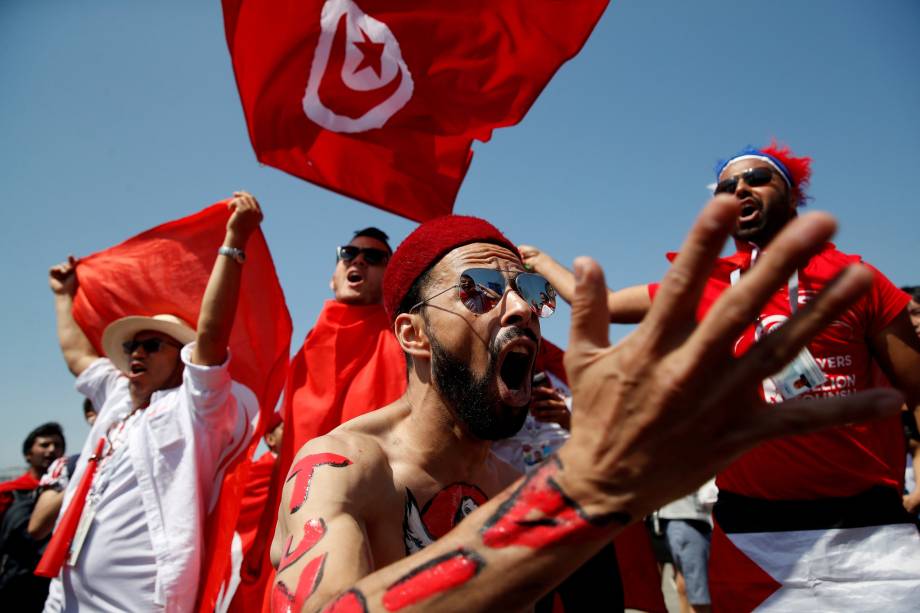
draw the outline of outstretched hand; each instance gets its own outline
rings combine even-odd
[[[77,288],[77,281],[75,272],[77,261],[73,255],[69,255],[68,260],[50,268],[49,271],[49,286],[54,294],[59,295],[73,296]]]
[[[229,201],[228,206],[232,213],[227,225],[227,232],[228,238],[232,238],[241,244],[236,246],[243,247],[250,236],[259,226],[263,218],[259,204],[255,197],[248,192],[238,191],[233,194],[233,199]]]
[[[782,369],[811,338],[871,287],[871,271],[860,265],[849,267],[811,303],[739,358],[732,356],[735,339],[757,318],[764,303],[834,234],[835,222],[831,216],[814,212],[793,221],[784,229],[740,283],[726,291],[697,326],[695,315],[707,278],[737,216],[738,201],[732,196],[715,198],[705,207],[662,283],[648,315],[633,333],[614,347],[609,345],[606,294],[603,272],[596,262],[587,257],[575,260],[576,289],[572,307],[572,328],[565,363],[573,394],[572,439],[558,452],[569,473],[585,477],[567,481],[566,491],[587,503],[592,513],[614,508],[638,517],[694,489],[744,451],[766,439],[895,414],[903,398],[894,390],[873,390],[845,397],[797,400],[769,406],[759,396],[760,381]]]

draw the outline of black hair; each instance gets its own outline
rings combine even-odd
[[[353,238],[364,237],[368,237],[379,241],[385,244],[389,253],[392,254],[392,249],[388,242],[388,235],[378,228],[372,226],[355,231]]]
[[[91,412],[95,412],[95,408],[89,398],[85,398],[83,402],[83,410],[84,416]]]
[[[920,286],[904,286],[900,288],[900,289],[910,295],[912,299],[916,302],[920,302]]]
[[[66,448],[66,441],[61,426],[56,422],[48,422],[39,426],[30,432],[23,443],[23,456],[28,455],[35,441],[39,437],[47,437],[56,435],[60,437],[62,442],[62,447]]]

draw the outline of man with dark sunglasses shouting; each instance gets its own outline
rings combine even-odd
[[[718,475],[719,499],[714,511],[710,573],[713,607],[731,610],[836,610],[886,607],[891,610],[915,610],[920,587],[920,539],[910,517],[902,507],[905,443],[900,419],[893,415],[890,419],[769,442],[738,458]],[[759,395],[771,405],[796,400],[842,397],[889,382],[906,394],[909,420],[920,416],[920,341],[912,330],[907,309],[909,299],[880,272],[867,266],[874,274],[871,291],[819,333],[788,368],[764,378]],[[706,281],[698,314],[702,318],[722,295],[762,266],[760,260],[775,249],[778,235],[797,218],[810,176],[810,160],[775,144],[761,149],[748,148],[718,164],[715,195],[731,194],[741,202],[731,231],[738,252],[716,262]],[[862,260],[826,243],[790,275],[733,341],[735,355],[750,353],[813,301],[841,270]],[[655,284],[607,293],[611,322],[637,323],[653,306],[661,289]],[[566,299],[574,294],[574,278],[567,270],[534,247],[520,246],[526,263],[552,280]]]
[[[271,556],[278,570],[271,597],[276,611],[485,611],[526,609],[602,549],[625,525],[698,486],[743,451],[766,439],[895,413],[903,397],[889,390],[791,403],[777,411],[756,398],[760,381],[794,357],[805,343],[870,288],[871,273],[855,265],[783,327],[740,359],[733,357],[733,341],[790,273],[816,253],[835,228],[832,218],[816,214],[789,224],[757,267],[714,305],[712,313],[697,327],[693,318],[708,274],[741,207],[735,197],[720,195],[704,210],[665,280],[645,321],[620,345],[609,347],[603,273],[590,258],[579,259],[566,364],[574,399],[572,438],[547,462],[523,480],[490,452],[491,440],[514,431],[526,414],[531,388],[530,373],[540,337],[541,296],[521,280],[526,271],[514,245],[488,223],[473,218],[444,217],[421,224],[394,253],[385,281],[385,303],[396,336],[409,361],[407,393],[390,405],[347,423],[301,448],[285,481]],[[502,296],[488,308],[466,305],[460,293],[465,273]],[[586,610],[614,610],[618,604],[598,595]]]
[[[49,282],[55,297],[59,341],[67,366],[77,378],[76,387],[100,409],[65,496],[61,517],[39,567],[43,576],[55,577],[45,611],[109,610],[188,611],[194,607],[202,559],[203,523],[219,474],[251,434],[252,421],[258,413],[258,401],[252,390],[230,379],[228,346],[238,302],[247,242],[263,219],[259,204],[251,194],[238,191],[228,205],[231,211],[223,244],[213,246],[218,254],[202,299],[197,329],[173,315],[123,317],[107,326],[101,340],[106,357],[100,357],[72,315],[78,263],[72,258],[49,271]]]

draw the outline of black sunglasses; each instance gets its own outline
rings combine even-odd
[[[374,248],[366,248],[349,245],[336,247],[337,259],[346,262],[350,262],[360,255],[364,255],[364,260],[370,265],[378,265],[387,262],[389,258],[389,253],[383,250]]]
[[[123,352],[127,355],[132,355],[138,348],[142,347],[147,354],[158,352],[163,345],[169,345],[179,347],[179,345],[159,338],[149,338],[141,341],[133,340],[122,343]]]
[[[458,297],[467,309],[476,314],[482,314],[491,310],[502,298],[509,286],[527,303],[538,317],[549,317],[556,309],[556,291],[542,275],[524,272],[514,274],[509,278],[505,277],[508,271],[486,268],[470,268],[461,273],[458,283],[443,290],[423,300],[412,307],[410,312],[439,296],[455,288],[458,290]]]
[[[718,182],[714,190],[714,195],[725,193],[734,194],[737,189],[739,179],[743,179],[746,184],[751,187],[758,187],[768,184],[772,179],[774,171],[767,167],[755,167],[733,176]]]

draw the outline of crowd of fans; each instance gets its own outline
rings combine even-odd
[[[256,395],[229,375],[230,344],[248,241],[263,219],[260,205],[250,193],[237,192],[196,323],[169,314],[113,320],[104,333],[100,356],[72,316],[78,261],[72,258],[49,271],[62,354],[76,381],[89,431],[80,453],[67,456],[61,426],[48,422],[30,432],[22,445],[27,472],[0,487],[0,602],[19,611],[189,611],[195,609],[203,568],[204,529],[226,466],[260,430],[269,451],[252,462],[235,532],[231,568],[218,610],[397,610],[414,604],[440,610],[536,607],[540,611],[618,610],[631,605],[628,565],[609,543],[625,526],[643,518],[666,548],[683,611],[789,610],[914,609],[920,589],[916,419],[920,406],[920,287],[896,288],[883,274],[828,242],[834,224],[821,214],[799,218],[810,176],[810,161],[775,146],[741,151],[718,166],[715,199],[704,211],[662,282],[608,291],[597,263],[581,259],[572,272],[539,247],[514,244],[484,219],[448,215],[422,224],[394,251],[381,230],[366,227],[337,249],[330,300],[291,366],[282,411],[261,425]],[[573,304],[573,329],[566,354],[541,338],[539,320],[554,314],[558,297]],[[641,323],[634,333],[614,349],[606,345],[607,323]],[[720,242],[731,235],[736,253],[719,259]],[[878,386],[895,387],[903,395],[859,393]]]

